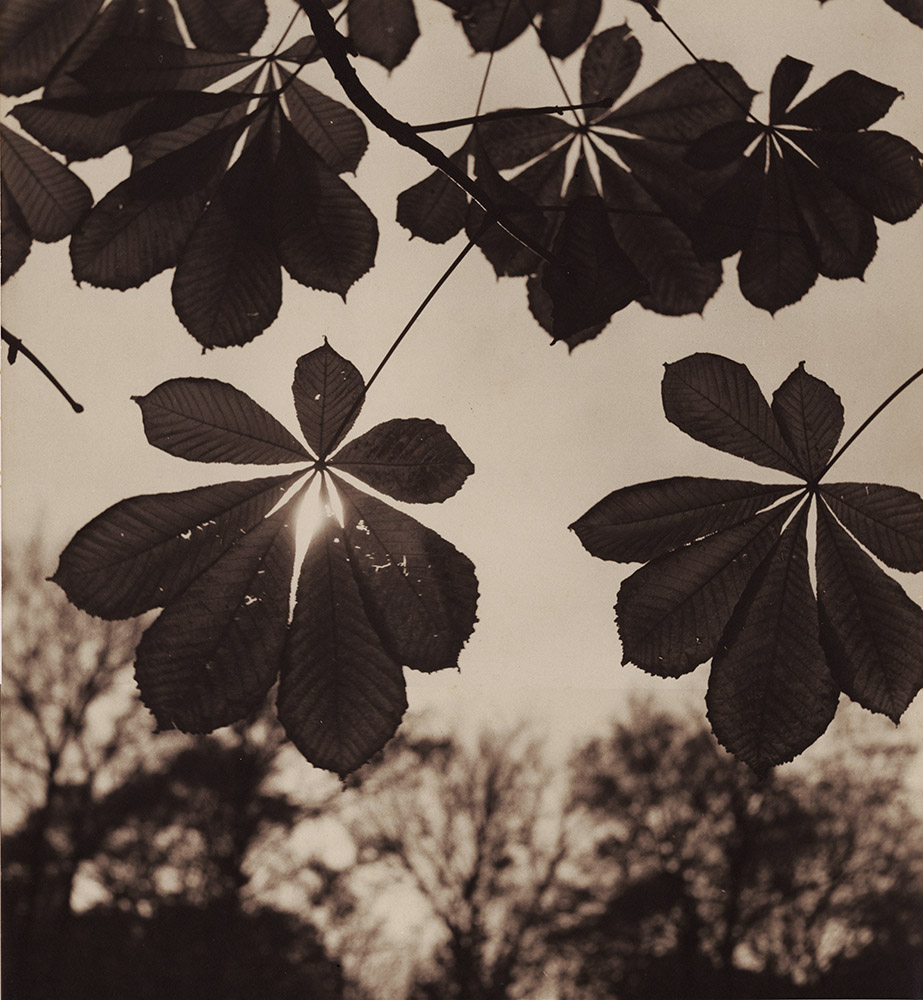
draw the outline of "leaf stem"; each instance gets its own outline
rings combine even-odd
[[[371,387],[424,310],[475,245],[475,240],[469,240],[430,290],[398,335],[371,376],[367,381],[362,392],[349,410],[336,434],[330,440],[339,441],[342,435],[353,419]],[[321,460],[326,459],[327,455],[320,455]]]
[[[838,450],[830,459],[817,477],[818,483],[843,453],[866,428],[891,402],[914,382],[923,375],[923,367],[911,376],[884,400],[869,416]]]
[[[444,153],[417,134],[413,126],[396,118],[374,98],[361,82],[351,62],[348,41],[337,29],[333,19],[321,0],[296,0],[307,14],[319,46],[334,75],[354,105],[377,127],[403,146],[416,152],[460,187],[483,208],[492,221],[496,222],[515,239],[548,263],[555,264],[548,251],[536,243],[504,214],[484,190]]]
[[[298,16],[303,11],[298,7],[293,14],[287,26],[270,54],[267,58],[269,60],[276,56],[295,23]]]
[[[546,114],[562,114],[573,111],[601,107],[607,107],[612,103],[610,99],[605,98],[596,101],[579,104],[555,105],[525,108],[508,108],[482,114],[461,118],[414,126],[415,131],[419,133],[444,130],[467,125],[474,125],[489,121],[517,118]]]
[[[16,359],[17,355],[21,354],[30,360],[61,394],[77,414],[83,412],[84,407],[75,401],[51,372],[37,356],[17,337],[13,335],[5,328],[1,328],[2,332],[2,340],[9,344],[8,363],[12,364]]]

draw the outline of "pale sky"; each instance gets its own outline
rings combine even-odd
[[[426,312],[371,391],[354,432],[394,416],[428,417],[445,424],[477,469],[457,496],[440,505],[405,508],[472,558],[480,581],[479,623],[460,660],[460,671],[408,676],[410,709],[435,707],[446,717],[494,723],[531,715],[554,736],[583,733],[619,711],[630,693],[650,693],[703,714],[707,666],[679,681],[657,680],[623,666],[612,609],[620,581],[637,567],[601,562],[587,555],[566,526],[609,491],[637,482],[683,474],[778,481],[777,475],[694,442],[665,420],[660,403],[662,365],[699,350],[718,353],[747,364],[768,396],[799,362],[839,392],[846,410],[845,438],[890,392],[923,364],[922,214],[895,227],[879,222],[879,250],[863,281],[820,281],[804,300],[772,317],[749,306],[738,292],[734,260],[725,263],[725,284],[700,317],[668,319],[629,305],[600,337],[568,356],[564,345],[553,346],[528,313],[523,280],[496,280],[485,259],[473,252]],[[416,306],[462,246],[459,238],[441,248],[413,240],[393,220],[397,193],[429,173],[430,167],[370,128],[371,144],[353,183],[380,220],[378,265],[342,300],[286,282],[281,315],[267,332],[245,348],[202,354],[169,305],[172,271],[126,293],[73,285],[66,243],[34,247],[23,269],[4,286],[4,323],[46,362],[87,410],[76,416],[26,361],[5,369],[3,387],[3,529],[14,542],[39,527],[60,546],[91,517],[126,496],[266,474],[264,469],[187,463],[148,446],[132,396],[143,394],[168,377],[197,376],[223,379],[246,391],[297,433],[289,386],[296,358],[318,346],[324,336],[368,377]],[[878,125],[923,146],[923,33],[878,0],[773,0],[713,0],[695,5],[663,0],[662,12],[700,57],[729,60],[759,94],[753,108],[761,115],[773,68],[786,53],[816,64],[804,94],[846,69],[854,69],[907,93]],[[422,37],[405,64],[390,75],[364,59],[357,65],[364,83],[398,117],[420,122],[473,114],[487,57],[473,57],[448,8],[431,0],[418,0]],[[884,482],[923,492],[922,380],[878,419],[838,462],[837,479]],[[560,102],[560,93],[538,49],[526,35],[495,58],[484,108]],[[628,19],[645,52],[631,95],[688,60],[673,38],[633,3],[608,0],[598,30]],[[74,168],[100,196],[125,167],[124,152]],[[302,77],[337,98],[338,87],[318,65]],[[908,734],[923,735],[920,698],[905,716]],[[270,37],[288,20],[289,3],[274,0]],[[923,579],[898,576],[914,600],[923,601]],[[579,53],[564,65],[575,96]],[[439,142],[451,152],[454,135]]]

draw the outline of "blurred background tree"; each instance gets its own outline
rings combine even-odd
[[[607,734],[587,741],[565,765],[524,729],[465,734],[424,719],[410,722],[384,751],[342,785],[291,756],[270,713],[204,738],[159,733],[137,699],[130,666],[141,624],[100,622],[74,610],[50,583],[38,543],[6,554],[3,713],[4,986],[14,998],[311,998],[355,1000],[476,1000],[707,997],[902,997],[918,995],[923,977],[923,826],[908,796],[906,774],[916,751],[872,728],[849,735],[848,744],[761,780],[720,749],[701,723],[637,703]]]

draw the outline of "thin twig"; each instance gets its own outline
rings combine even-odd
[[[419,133],[444,130],[452,128],[478,124],[490,121],[525,117],[544,114],[564,114],[572,111],[609,106],[613,102],[608,97],[596,101],[577,104],[558,105],[524,108],[508,108],[468,117],[414,126],[414,130]]]
[[[350,51],[347,39],[338,31],[322,0],[298,0],[299,5],[307,13],[317,42],[334,75],[355,107],[359,110],[378,128],[406,148],[416,152],[460,187],[495,221],[516,240],[547,262],[554,263],[548,251],[538,245],[500,210],[486,192],[446,155],[417,134],[413,126],[396,118],[376,100],[361,82],[350,60]]]
[[[876,417],[899,395],[915,381],[923,375],[923,367],[904,382],[879,405],[829,460],[821,472],[815,479],[818,483],[843,453]]]
[[[372,385],[402,342],[419,317],[448,279],[476,244],[474,240],[469,240],[466,245],[455,258],[430,290],[396,338],[371,376],[366,383],[362,392],[351,407],[338,430],[331,440],[337,443],[354,418]],[[325,460],[326,455],[319,455],[320,460]]]
[[[51,372],[21,340],[10,333],[6,328],[2,328],[2,340],[9,344],[8,363],[12,364],[20,353],[28,358],[62,395],[76,413],[83,413],[84,407],[75,401]]]

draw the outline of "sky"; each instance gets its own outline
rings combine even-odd
[[[680,680],[652,679],[622,661],[612,607],[621,580],[636,568],[590,558],[566,526],[610,491],[634,483],[682,474],[777,481],[778,475],[694,442],[665,420],[659,399],[663,365],[697,351],[717,352],[747,365],[768,396],[800,362],[839,392],[847,414],[844,437],[923,362],[922,215],[895,227],[879,222],[879,250],[863,281],[820,281],[802,302],[770,316],[747,305],[736,286],[735,261],[725,261],[725,283],[700,317],[666,319],[631,304],[599,338],[569,354],[563,344],[554,346],[528,313],[523,280],[497,280],[481,255],[471,254],[426,311],[376,383],[353,430],[356,434],[390,417],[428,417],[445,424],[477,469],[457,496],[440,505],[407,509],[475,561],[481,592],[476,631],[461,654],[458,671],[407,675],[410,709],[435,711],[447,724],[496,725],[528,717],[561,746],[623,712],[631,696],[651,696],[703,716],[707,666]],[[59,549],[87,520],[124,497],[265,474],[262,469],[184,462],[147,445],[132,395],[142,395],[168,377],[195,376],[223,379],[243,389],[297,433],[290,387],[295,360],[327,339],[368,377],[410,315],[462,246],[459,238],[440,248],[413,239],[393,221],[396,194],[430,172],[430,167],[383,135],[371,134],[371,145],[352,183],[380,219],[381,234],[376,267],[342,300],[286,281],[282,311],[272,328],[247,347],[203,354],[171,311],[170,272],[126,293],[74,286],[65,243],[35,247],[21,271],[3,287],[3,323],[43,359],[85,408],[76,416],[27,362],[5,367],[3,383],[3,532],[14,543],[39,530]],[[879,126],[923,146],[923,79],[919,31],[879,0],[773,0],[710,0],[706,5],[663,0],[661,10],[699,56],[730,61],[759,94],[753,110],[762,113],[774,64],[786,53],[816,64],[806,93],[845,69],[854,69],[905,92]],[[405,63],[391,74],[363,59],[357,66],[367,88],[398,117],[417,123],[473,114],[487,59],[472,55],[447,6],[418,0],[422,37]],[[923,492],[922,381],[883,413],[839,461],[837,479],[884,482]],[[561,102],[559,89],[536,45],[526,35],[494,60],[483,108]],[[673,37],[629,0],[607,0],[597,30],[628,20],[645,51],[629,96],[688,60]],[[75,168],[99,197],[127,166],[124,152]],[[272,0],[267,40],[278,36],[292,9],[286,0]],[[918,698],[901,727],[911,739],[923,736],[923,709]],[[336,98],[339,88],[321,65],[303,78]],[[923,580],[895,573],[914,600],[923,601]],[[562,76],[576,95],[579,54],[565,63]],[[450,152],[459,135],[437,139]]]

